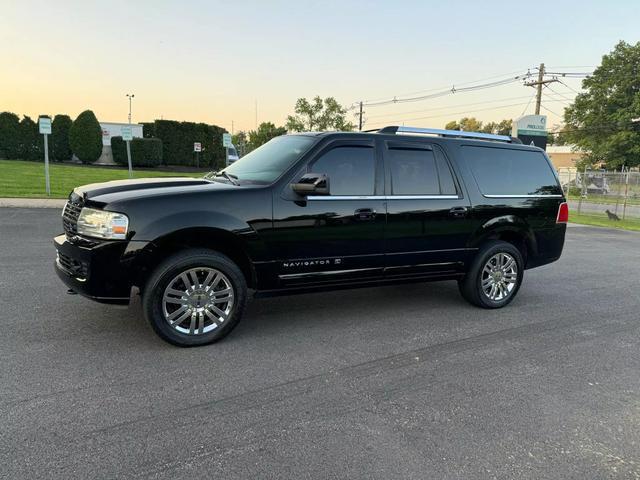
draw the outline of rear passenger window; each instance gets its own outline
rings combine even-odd
[[[500,148],[468,146],[463,146],[462,150],[464,158],[471,169],[482,194],[492,196],[562,194],[552,169],[541,152]]]
[[[446,161],[442,155],[436,155],[432,149],[418,148],[388,148],[387,153],[387,161],[390,167],[392,194],[397,195],[438,195],[442,194],[455,195],[456,191],[455,185],[451,171]]]
[[[329,178],[330,195],[355,195],[360,196],[373,195],[374,191],[375,167],[375,159],[373,147],[336,147],[321,156],[311,167],[311,171],[315,173],[327,174]]]

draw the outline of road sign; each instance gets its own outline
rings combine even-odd
[[[48,135],[52,133],[51,119],[48,117],[40,117],[39,120],[39,133],[41,134]]]
[[[201,152],[202,150],[202,146],[200,142],[195,142],[194,145],[194,152]]]
[[[45,187],[47,195],[50,195],[50,185],[49,162],[48,141],[48,137],[52,132],[51,119],[45,116],[41,116],[38,120],[39,129],[39,133],[43,135],[44,151],[45,173]]]
[[[131,141],[133,138],[131,125],[125,125],[121,126],[121,135],[123,140],[126,141]]]
[[[223,136],[222,140],[223,142],[223,147],[227,148],[232,146],[232,135],[228,133],[224,133]]]

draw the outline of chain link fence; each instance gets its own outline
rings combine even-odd
[[[640,220],[640,172],[635,171],[612,172],[597,170],[587,170],[579,172],[574,169],[564,169],[560,168],[558,173],[562,187],[569,201],[571,210],[579,215],[597,215],[612,221],[631,219]]]

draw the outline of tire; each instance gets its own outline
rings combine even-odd
[[[223,338],[231,332],[241,319],[247,301],[247,285],[243,274],[236,264],[226,256],[218,252],[205,249],[188,249],[175,254],[163,261],[153,272],[146,283],[142,297],[142,305],[145,317],[157,334],[166,341],[176,346],[187,347],[210,344]]]
[[[462,296],[470,303],[481,308],[494,309],[506,306],[515,298],[522,283],[524,272],[524,262],[521,252],[512,244],[502,241],[490,241],[483,245],[473,261],[469,270],[463,279],[458,281],[459,290]],[[492,285],[496,285],[496,289],[492,290]],[[486,267],[494,273],[486,271]],[[498,265],[502,260],[502,267]]]

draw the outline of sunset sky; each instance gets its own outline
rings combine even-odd
[[[66,113],[74,118],[82,109],[92,109],[101,121],[126,121],[128,109],[125,93],[134,93],[133,122],[159,118],[207,122],[238,130],[255,128],[255,102],[258,120],[284,124],[298,97],[334,96],[346,107],[360,100],[383,99],[516,75],[543,62],[557,70],[586,72],[592,70],[620,39],[632,43],[640,41],[640,5],[637,1],[513,2],[342,1],[312,2],[272,1],[268,2],[62,1],[0,1],[0,109],[28,115]],[[466,115],[487,121],[533,113],[532,88],[516,84],[406,104],[366,108],[366,128],[403,123],[412,125],[442,127],[446,122]],[[552,123],[557,123],[564,107],[580,88],[580,80],[571,79],[545,92],[544,105]]]

